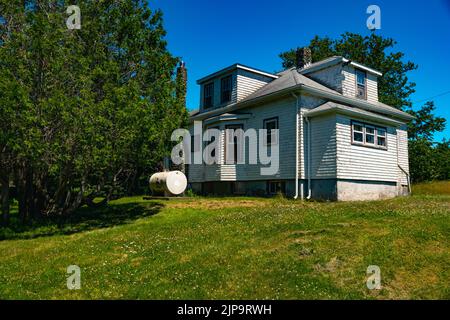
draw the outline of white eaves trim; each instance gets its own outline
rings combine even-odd
[[[396,126],[401,126],[403,123],[387,117],[367,111],[351,107],[330,102],[328,102],[318,107],[304,112],[304,115],[308,117],[314,117],[319,116],[330,113],[330,112],[334,112],[351,116],[355,116],[362,119],[366,119],[375,121]]]
[[[237,63],[230,66],[213,73],[198,80],[197,79],[197,84],[200,84],[205,82],[211,79],[219,76],[228,72],[232,71],[236,69],[239,69],[251,72],[257,74],[261,75],[275,79],[277,79],[279,76],[260,70],[256,69],[240,64]]]
[[[342,58],[342,60],[344,63],[348,63],[353,66],[359,69],[364,70],[371,73],[377,75],[377,76],[381,76],[384,75],[380,72],[376,70],[365,66],[356,62],[354,62],[348,59],[344,58]]]
[[[229,121],[238,120],[247,119],[251,118],[252,114],[250,113],[246,113],[244,114],[224,114],[217,116],[209,118],[205,120],[204,121],[205,124],[209,124],[224,121]]]
[[[383,74],[377,70],[373,69],[351,60],[343,57],[338,56],[333,58],[329,58],[328,61],[322,62],[318,62],[317,64],[313,64],[309,67],[307,67],[301,70],[299,70],[299,73],[304,74],[306,74],[321,70],[332,66],[340,63],[344,63],[349,64],[354,67],[368,72],[373,74],[377,76],[382,76]]]
[[[401,119],[410,120],[414,119],[415,117],[405,112],[398,110],[394,108],[384,108],[380,106],[370,103],[365,100],[358,99],[336,94],[330,93],[326,91],[318,89],[308,86],[302,86],[302,89],[310,93],[333,101],[358,107],[369,111],[381,113],[388,115],[397,117]]]

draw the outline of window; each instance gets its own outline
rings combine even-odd
[[[267,184],[267,194],[271,195],[275,195],[280,193],[285,194],[285,182],[283,181],[268,181]]]
[[[226,131],[225,155],[225,163],[228,164],[235,164],[239,162],[242,162],[242,157],[243,145],[239,145],[239,142],[242,144],[245,141],[238,141],[238,137],[235,133],[235,131],[239,129],[243,129],[243,125],[239,124],[235,125],[228,125],[225,127]],[[231,158],[231,156],[229,152],[228,151],[230,147],[233,147],[233,158]],[[238,153],[238,151],[242,151]]]
[[[205,141],[204,146],[205,147],[215,142],[216,138],[217,137],[211,134],[211,135],[206,136],[209,138],[209,141]],[[215,148],[211,150],[211,153],[210,155],[213,159],[216,155],[216,148]],[[221,129],[217,126],[212,127],[206,128],[209,129],[214,129],[219,130]]]
[[[213,106],[214,85],[214,83],[213,82],[204,85],[204,93],[203,108],[205,109],[209,108]]]
[[[385,149],[387,149],[387,129],[385,128],[359,122],[352,122],[352,143],[362,145],[375,147]]]
[[[232,81],[232,77],[231,75],[221,79],[221,103],[225,103],[231,101]]]
[[[356,70],[356,87],[357,85],[356,92],[356,97],[364,99],[366,99],[366,73],[360,70]]]
[[[265,145],[270,146],[268,145],[276,144],[278,143],[276,131],[275,130],[279,129],[278,124],[278,117],[274,117],[276,118],[265,119],[263,123],[263,128],[267,130],[266,134],[267,134],[265,141]]]
[[[365,137],[366,136],[365,142],[368,144],[374,144],[375,142],[375,128],[371,126],[365,126],[366,133]]]
[[[386,147],[387,131],[383,128],[377,128],[377,145],[382,147]]]
[[[364,126],[361,124],[354,123],[353,126],[353,140],[354,142],[358,142],[362,143],[365,141],[363,140],[364,134]]]

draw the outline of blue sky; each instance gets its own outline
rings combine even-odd
[[[417,84],[416,93],[410,98],[417,107],[423,104],[423,100],[447,92],[447,94],[434,98],[436,106],[436,114],[445,117],[448,123],[445,132],[436,135],[435,139],[440,141],[443,137],[450,138],[450,0],[408,1],[354,1],[342,0],[338,1],[260,0],[227,0],[150,0],[150,8],[160,8],[163,12],[169,50],[175,55],[183,58],[188,67],[188,91],[187,102],[189,110],[197,108],[199,103],[199,88],[195,81],[208,74],[237,62],[271,72],[281,70],[281,63],[278,54],[291,48],[306,45],[316,35],[334,38],[347,31],[363,34],[370,34],[365,24],[368,17],[366,10],[369,5],[376,4],[381,8],[381,30],[377,30],[378,34],[395,39],[398,43],[394,49],[406,53],[405,59],[410,60],[419,65],[417,70],[409,73],[409,78]]]

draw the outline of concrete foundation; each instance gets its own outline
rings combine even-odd
[[[363,181],[363,180],[337,180],[337,200],[342,201],[370,200],[375,200],[391,198],[395,197],[399,195],[397,184],[394,182]]]
[[[327,179],[311,179],[311,199],[335,201],[350,201],[371,200],[386,199],[409,194],[407,186],[399,186],[394,182],[371,181],[361,180]],[[190,187],[195,193],[205,195],[219,195],[217,196],[230,195],[261,196],[269,196],[267,179],[257,181],[240,181],[236,182],[230,181],[218,181],[198,183],[190,183]],[[283,183],[284,193],[287,197],[294,197],[295,193],[295,180],[278,180]],[[308,185],[307,180],[299,180],[299,192],[298,199],[303,199],[307,197],[308,193]]]

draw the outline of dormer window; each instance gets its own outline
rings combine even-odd
[[[366,99],[366,73],[363,71],[357,69],[356,72],[356,87],[357,85],[356,92],[356,96],[357,98]]]
[[[211,83],[205,84],[204,87],[204,91],[203,108],[205,109],[209,108],[213,106],[213,100],[214,88],[214,84],[212,81]]]
[[[232,81],[232,76],[230,75],[221,79],[221,104],[226,103],[231,101]]]

